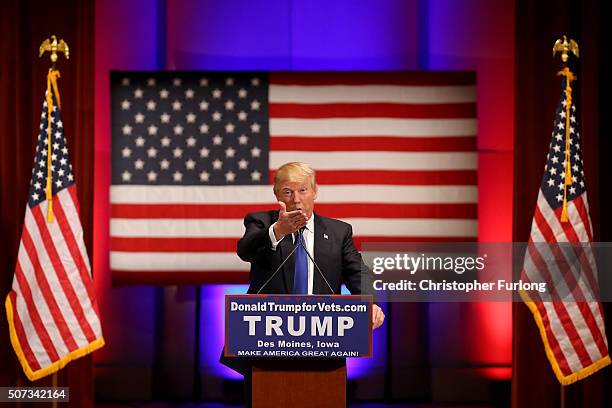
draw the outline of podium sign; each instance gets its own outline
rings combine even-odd
[[[370,357],[372,348],[371,340],[372,320],[372,296],[318,295],[226,295],[225,355],[229,357],[322,358]]]

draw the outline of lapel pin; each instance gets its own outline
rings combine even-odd
[[[328,239],[328,235],[327,234],[323,234],[324,239]]]

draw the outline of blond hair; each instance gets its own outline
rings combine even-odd
[[[274,191],[276,192],[279,185],[283,182],[301,182],[308,180],[313,190],[317,190],[315,171],[308,164],[301,162],[290,162],[284,164],[276,170],[274,178]]]

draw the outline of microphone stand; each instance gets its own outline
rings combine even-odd
[[[260,294],[260,293],[268,284],[292,256],[296,250],[297,250],[298,246],[294,246],[294,248],[290,253],[283,261],[273,273],[264,283],[259,289],[256,293],[256,294]]]
[[[303,247],[308,257],[312,262],[319,274],[323,279],[332,294],[335,294],[335,292],[324,275],[312,256],[304,244],[303,236],[304,226],[298,230],[299,235],[298,239],[299,246]],[[290,253],[263,284],[255,294],[259,294],[263,290],[286,263],[291,257],[297,249],[298,245],[295,245],[293,250]]]

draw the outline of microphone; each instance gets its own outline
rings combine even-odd
[[[323,279],[332,294],[335,294],[335,291],[334,291],[326,278],[305,245],[304,246],[303,232],[306,228],[305,226],[301,228],[298,230],[300,236],[299,243],[304,249],[307,255],[312,262],[319,274]]]
[[[299,229],[298,233],[300,237],[298,239],[299,245],[302,246],[310,260],[312,261],[315,268],[323,279],[332,294],[335,294],[335,292],[324,275],[312,256],[304,244],[303,231],[307,228],[304,226]],[[293,249],[289,254],[264,283],[255,294],[259,294],[269,283],[276,275],[293,255],[299,246],[295,245]]]

